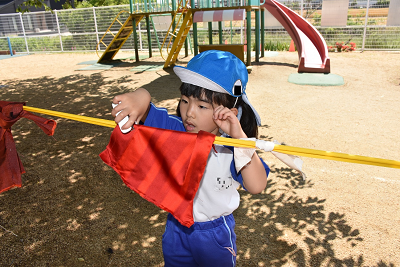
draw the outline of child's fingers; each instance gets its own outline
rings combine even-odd
[[[216,107],[215,109],[214,107],[213,117],[214,119],[218,119],[219,114],[220,110],[220,107]]]
[[[133,119],[131,118],[133,117],[129,117],[128,121],[123,125],[121,129],[129,129],[131,127],[135,124],[135,120]]]
[[[111,114],[113,117],[117,117],[117,113],[119,116],[118,111],[119,113],[122,109],[123,110],[122,106],[116,105],[118,106],[116,106],[112,109]]]
[[[124,95],[118,95],[114,97],[112,103],[113,108],[111,114],[111,115],[115,117],[119,114],[117,113],[123,110],[124,108],[125,110],[125,105],[122,103],[126,102],[122,100],[124,100]]]
[[[131,119],[135,121],[137,119],[137,115],[136,115],[129,111],[128,107],[122,102],[118,102],[117,104],[113,103],[113,108],[111,112],[111,115],[115,117],[115,122],[118,123],[122,120],[127,116],[129,116],[129,119]]]
[[[112,101],[112,103],[117,104],[119,104],[121,100],[120,99],[120,95],[118,95],[114,97]]]
[[[140,120],[137,115],[134,114],[130,115],[124,110],[120,111],[115,118],[115,121],[118,125],[121,121],[122,123],[121,130],[128,129],[134,125],[136,121],[138,121]],[[125,119],[126,121],[123,120]]]
[[[133,124],[134,123],[140,121],[140,119],[141,119],[137,113],[132,111],[130,114],[126,109],[122,109],[121,111],[117,111],[115,118],[115,120],[117,123],[119,122],[127,116],[129,117],[129,118],[128,122]],[[130,126],[132,126],[131,124]]]
[[[230,111],[228,108],[221,106],[219,106],[214,109],[214,119],[216,119],[225,120]]]
[[[218,112],[218,116],[217,118],[221,120],[230,120],[234,117],[236,117],[233,112],[229,109],[227,108],[225,108],[223,109]]]
[[[126,113],[125,110],[121,109],[121,107],[118,111],[118,106],[114,108],[112,112],[112,115],[115,116],[115,122],[119,123],[122,119],[128,115],[129,114],[124,114]]]
[[[126,98],[125,94],[120,94],[122,95],[118,95],[113,98],[112,103],[115,104],[119,104]]]

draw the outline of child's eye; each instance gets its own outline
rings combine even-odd
[[[181,99],[181,103],[185,103],[185,104],[189,102],[183,99]]]
[[[205,106],[200,105],[199,108],[202,109],[207,109],[207,107]]]

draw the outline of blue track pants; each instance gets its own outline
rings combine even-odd
[[[236,236],[234,232],[235,223],[233,215],[224,216],[212,221],[198,223],[196,222],[189,228],[182,225],[169,213],[165,233],[163,234],[162,243],[165,267],[177,267],[202,266],[206,267],[215,266],[221,267],[230,266],[235,266],[236,262]]]

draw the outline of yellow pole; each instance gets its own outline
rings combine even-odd
[[[326,151],[295,147],[283,145],[275,145],[273,151],[299,156],[324,159],[331,160],[354,163],[370,165],[400,169],[400,161],[391,160],[369,157],[349,154]],[[23,106],[24,110],[32,112],[44,114],[73,120],[108,127],[115,128],[116,124],[114,121],[89,117],[54,111],[31,107]],[[243,140],[230,138],[216,137],[214,143],[214,144],[238,147],[256,148],[256,142],[249,140]]]
[[[71,114],[62,112],[54,111],[43,109],[33,107],[23,106],[23,109],[30,112],[33,112],[47,115],[59,117],[73,120],[92,124],[109,127],[111,128],[115,128],[116,124],[114,121],[108,120],[89,117],[78,115]]]

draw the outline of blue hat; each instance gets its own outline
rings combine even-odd
[[[250,103],[245,92],[246,87],[248,80],[248,72],[244,63],[230,52],[215,50],[207,50],[193,57],[188,63],[186,68],[181,66],[175,66],[173,70],[182,82],[195,85],[213,91],[221,93],[229,94],[235,97],[242,96],[243,101],[247,103],[252,109],[257,120],[257,124],[261,126],[261,121],[259,115]]]

